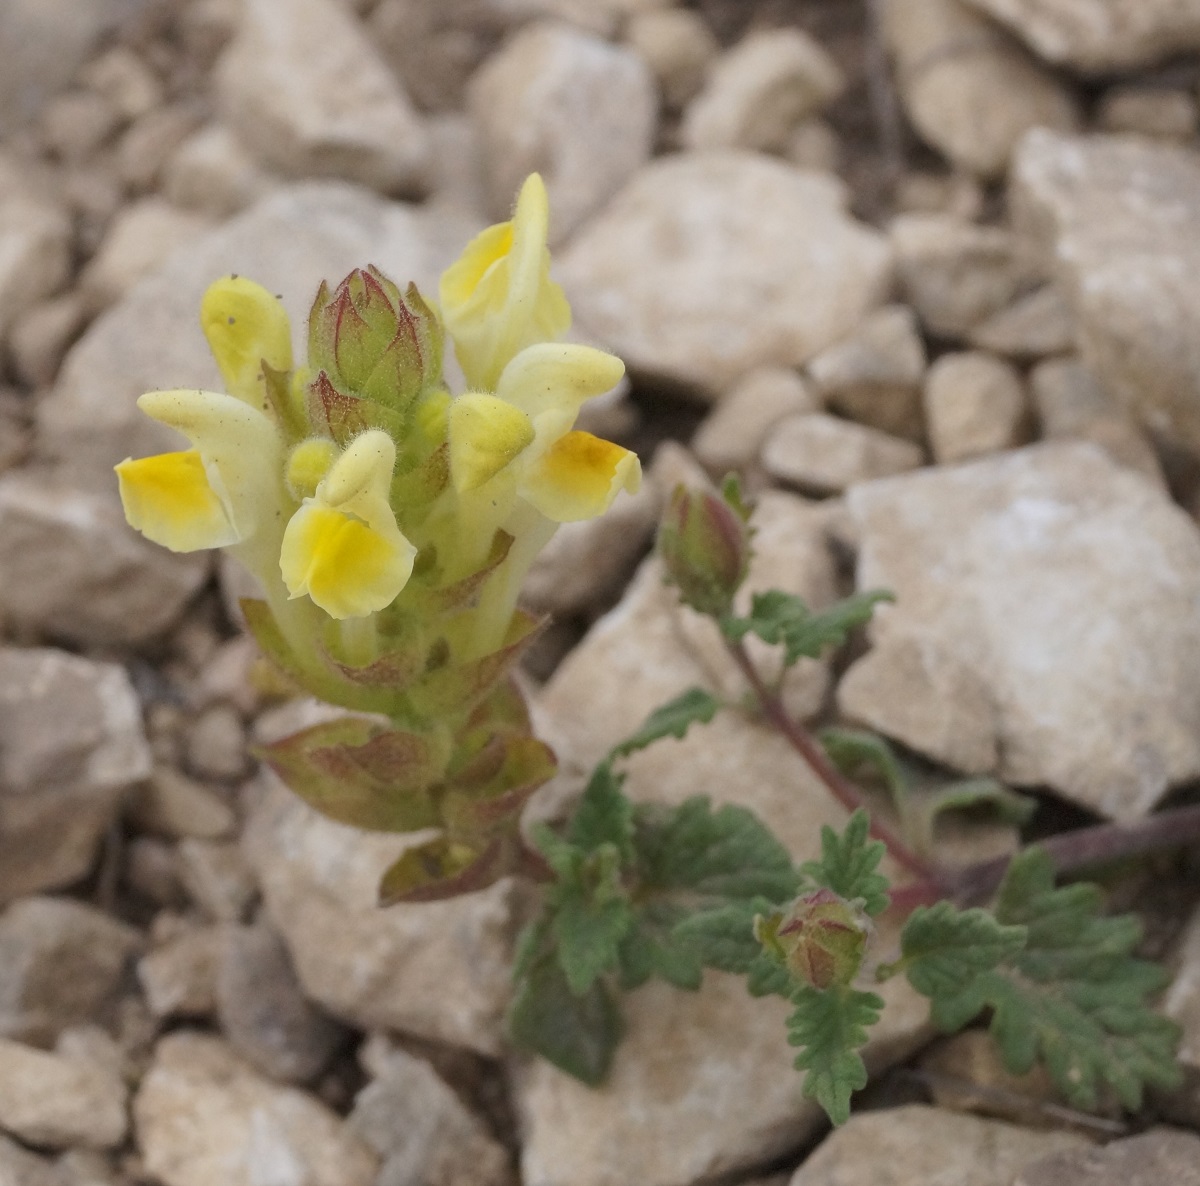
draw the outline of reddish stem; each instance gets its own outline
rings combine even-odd
[[[802,726],[790,716],[777,693],[767,686],[742,644],[730,642],[728,646],[733,658],[751,686],[766,717],[803,759],[834,796],[851,812],[861,808],[869,813],[871,834],[883,842],[894,860],[928,886],[937,888],[935,898],[945,896],[949,888],[944,874],[931,866],[912,850],[898,833],[872,816],[861,790],[840,772],[830,760],[819,742]]]

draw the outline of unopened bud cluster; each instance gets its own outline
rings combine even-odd
[[[828,888],[821,888],[797,898],[786,911],[756,920],[755,935],[767,950],[784,963],[794,980],[821,990],[850,984],[860,972],[872,932],[871,920],[859,905],[845,900]]]

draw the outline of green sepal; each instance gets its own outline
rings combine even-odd
[[[752,595],[751,614],[746,619],[725,614],[720,621],[722,632],[732,641],[739,641],[752,632],[769,644],[783,644],[785,665],[791,666],[802,657],[817,658],[827,649],[841,646],[852,630],[868,622],[877,603],[894,599],[890,592],[882,590],[869,591],[848,597],[815,614],[800,597],[776,589]]]
[[[428,737],[391,729],[367,718],[347,717],[322,723],[260,748],[257,752],[297,795],[319,812],[341,823],[372,831],[407,832],[438,825],[441,818],[430,790],[441,779],[446,757]]]
[[[335,387],[328,374],[322,370],[309,384],[307,390],[307,403],[308,419],[316,431],[331,438],[343,449],[355,437],[370,429],[380,429],[388,433],[394,440],[403,439],[407,425],[404,417],[382,405],[344,392]]]
[[[885,1002],[875,994],[841,986],[820,990],[804,985],[795,991],[791,999],[796,1008],[787,1021],[789,1044],[803,1048],[795,1060],[795,1066],[806,1073],[802,1091],[805,1097],[814,1099],[826,1112],[835,1126],[849,1119],[851,1094],[866,1085],[868,1078],[859,1050],[868,1041],[868,1031],[878,1020]]]
[[[670,736],[682,739],[693,723],[708,723],[724,705],[721,700],[701,688],[691,688],[652,713],[634,734],[611,751],[609,759],[628,755],[647,747],[657,740]]]
[[[479,569],[468,576],[450,584],[420,593],[420,604],[413,607],[414,612],[427,612],[431,614],[442,614],[470,608],[477,602],[479,594],[484,584],[506,559],[514,542],[514,537],[503,530],[496,530],[488,555]]]
[[[441,802],[441,823],[456,834],[484,834],[515,819],[532,794],[553,777],[557,770],[556,757],[548,745],[530,736],[512,735],[496,735],[469,765],[448,778]]]
[[[861,900],[868,915],[876,916],[884,912],[889,904],[888,879],[875,871],[887,849],[882,842],[870,840],[870,818],[864,809],[860,808],[851,815],[841,835],[827,825],[821,828],[821,859],[804,863],[800,871],[817,884],[828,888],[847,901]]]

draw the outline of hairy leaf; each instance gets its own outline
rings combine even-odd
[[[572,817],[567,832],[569,842],[585,851],[592,851],[606,843],[614,845],[624,862],[630,860],[633,854],[633,806],[622,790],[623,777],[616,774],[608,761],[603,761],[595,768]]]
[[[675,891],[696,908],[723,899],[763,898],[776,903],[794,896],[798,880],[789,852],[750,810],[730,804],[715,810],[706,796],[694,796],[673,809],[643,804],[635,807],[635,851],[645,885],[659,891]]]
[[[623,1030],[620,1014],[611,992],[603,981],[596,980],[582,996],[572,992],[561,966],[551,951],[532,961],[519,979],[508,1017],[509,1034],[517,1045],[540,1055],[564,1071],[592,1086],[600,1085],[607,1073]]]
[[[638,909],[631,928],[622,941],[619,954],[621,988],[628,990],[638,987],[654,975],[680,989],[692,991],[699,989],[702,979],[704,963],[693,944],[678,934],[676,927],[689,918],[686,909],[667,899],[653,899],[642,904]]]
[[[701,688],[691,688],[652,713],[634,735],[613,749],[611,757],[625,756],[647,747],[655,741],[669,736],[682,739],[692,724],[710,722],[723,705],[721,700]]]
[[[755,935],[755,918],[778,909],[778,905],[760,897],[750,900],[733,902],[689,915],[676,926],[674,936],[676,943],[692,950],[704,966],[748,976],[748,989],[753,996],[773,995],[790,996],[795,987],[785,967],[765,951]]]
[[[866,811],[860,808],[851,815],[840,837],[830,826],[823,826],[821,835],[822,855],[819,860],[806,862],[800,871],[820,886],[825,886],[849,901],[861,899],[868,914],[875,916],[886,910],[889,903],[887,878],[875,871],[885,852],[885,844],[869,839],[870,820]]]
[[[619,855],[613,845],[607,844],[580,858],[572,873],[546,892],[553,919],[552,928],[558,944],[559,960],[572,993],[583,995],[602,974],[617,969],[619,945],[633,924],[633,911],[620,883]]]
[[[851,1094],[867,1084],[867,1071],[858,1050],[867,1042],[869,1028],[878,1021],[884,1002],[875,994],[840,986],[822,990],[804,986],[794,992],[791,999],[796,1008],[787,1021],[789,1044],[803,1048],[795,1060],[796,1068],[806,1072],[802,1094],[819,1102],[835,1125],[843,1123],[849,1118]]]
[[[1166,983],[1164,970],[1131,954],[1140,938],[1140,926],[1131,916],[1103,917],[1099,888],[1085,883],[1056,888],[1052,860],[1036,846],[1014,858],[1000,891],[995,912],[999,924],[1027,929],[1026,944],[991,970],[974,977],[957,992],[945,991],[932,998],[932,1019],[944,1029],[959,1029],[987,1006],[992,1010],[991,1030],[1011,1071],[1023,1074],[1040,1058],[1065,1097],[1077,1108],[1095,1107],[1102,1084],[1109,1085],[1126,1108],[1139,1108],[1145,1084],[1168,1087],[1178,1083],[1181,1074],[1175,1059],[1179,1028],[1150,1009],[1147,999]]]
[[[819,738],[827,755],[843,774],[853,778],[860,778],[867,772],[881,781],[887,790],[897,811],[902,811],[910,788],[910,780],[890,744],[880,735],[864,730],[833,727],[820,731]]]
[[[803,657],[818,658],[827,648],[842,646],[851,630],[868,622],[877,603],[893,599],[890,592],[879,590],[860,593],[844,599],[815,614],[801,598],[777,589],[753,595],[750,616],[746,618],[726,617],[721,622],[722,631],[734,642],[752,632],[768,643],[784,645],[784,663],[790,666]]]
[[[946,900],[929,907],[917,907],[906,921],[901,938],[902,959],[891,968],[880,968],[881,978],[903,969],[915,990],[930,998],[953,997],[968,991],[976,979],[1012,957],[1025,945],[1028,933],[1025,926],[1001,924],[990,912],[979,908],[959,910]]]

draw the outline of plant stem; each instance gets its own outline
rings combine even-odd
[[[727,642],[729,651],[750,685],[766,717],[830,791],[850,812],[863,808],[868,813],[872,835],[883,842],[894,860],[928,886],[937,889],[934,898],[946,896],[950,889],[950,884],[945,874],[924,861],[894,830],[874,818],[860,789],[842,774],[828,758],[819,742],[788,713],[778,693],[767,685],[741,642]]]
[[[1130,824],[1099,824],[1059,834],[1036,843],[1051,857],[1058,873],[1068,873],[1089,866],[1200,842],[1200,803],[1190,806],[1170,809]],[[955,900],[966,905],[985,901],[1001,883],[1012,857],[1001,857],[964,869],[952,878],[952,895]]]

